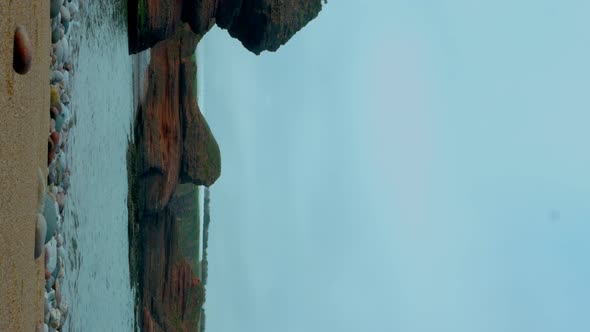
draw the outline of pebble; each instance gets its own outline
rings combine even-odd
[[[63,73],[58,70],[55,70],[51,72],[50,79],[51,84],[61,83],[64,79],[64,77]]]
[[[34,258],[36,259],[41,256],[43,252],[44,244],[46,238],[47,228],[47,224],[43,215],[38,212],[35,233],[35,241]]]
[[[51,35],[51,42],[54,44],[58,42],[62,37],[61,35],[60,28],[59,26],[55,26],[52,30]]]
[[[58,260],[56,259],[58,258],[57,253],[57,241],[52,237],[50,241],[46,244],[45,245],[45,249],[48,253],[48,259],[46,262],[46,268],[51,272],[55,270],[57,265]]]
[[[59,113],[56,107],[51,107],[50,110],[50,117],[51,119],[55,119],[59,114]]]
[[[49,326],[56,329],[60,326],[61,317],[61,313],[58,308],[53,308],[51,309],[50,310],[50,315]]]
[[[55,18],[60,12],[60,10],[62,2],[61,0],[51,0],[50,9],[50,18]]]
[[[28,35],[27,31],[25,27],[19,24],[15,31],[14,38],[13,61],[13,69],[19,74],[23,75],[29,72],[31,68],[32,61],[33,55],[33,49],[30,41]]]
[[[57,86],[53,85],[51,85],[50,88],[50,106],[52,107],[56,107],[56,110],[60,102],[60,94],[58,89]]]
[[[45,206],[43,214],[47,223],[47,230],[45,242],[46,244],[51,241],[54,237],[53,236],[55,231],[57,227],[57,215],[55,209],[55,203],[52,197],[47,194],[45,200]],[[50,271],[54,271],[51,268]]]

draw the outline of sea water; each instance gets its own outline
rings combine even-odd
[[[118,1],[89,1],[80,25],[73,30],[70,45],[80,47],[74,67],[71,104],[75,114],[69,137],[67,150],[69,166],[71,170],[71,187],[68,192],[65,215],[64,233],[68,255],[65,282],[62,289],[71,310],[64,331],[131,331],[134,325],[134,295],[130,284],[129,265],[127,193],[128,189],[126,162],[126,153],[131,130],[133,99],[131,58],[128,53],[124,5]]]

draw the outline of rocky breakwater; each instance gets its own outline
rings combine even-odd
[[[318,15],[322,8],[322,0],[161,0],[131,0],[128,2],[129,48],[131,53],[136,53],[151,47],[160,41],[173,37],[184,21],[188,23],[195,34],[203,36],[215,23],[221,28],[227,30],[232,37],[239,39],[246,48],[256,54],[260,54],[264,50],[275,51]]]
[[[184,256],[178,236],[179,228],[185,229],[186,225],[181,225],[184,219],[175,217],[180,212],[172,197],[180,183],[211,186],[221,174],[220,149],[199,109],[196,94],[197,67],[194,53],[199,37],[191,31],[188,24],[184,24],[172,38],[157,44],[150,51],[150,62],[144,77],[146,90],[138,106],[135,124],[135,139],[130,148],[131,180],[132,202],[137,205],[131,208],[132,220],[130,224],[131,268],[136,271],[139,298],[137,314],[142,328],[147,331],[192,331],[197,324],[204,299],[204,291],[193,263],[194,257]]]

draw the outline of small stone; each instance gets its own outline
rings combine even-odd
[[[57,243],[54,238],[54,234],[57,227],[57,214],[55,210],[55,202],[50,195],[45,195],[45,206],[43,214],[47,223],[47,232],[45,241],[46,245],[46,251],[47,249],[48,243],[55,241],[55,248]],[[50,269],[48,270],[53,271],[55,267],[56,261],[55,251],[50,251],[50,261],[53,257],[53,265],[49,265]]]
[[[55,146],[59,146],[60,137],[59,136],[58,132],[55,131],[50,134],[50,138],[54,144]]]
[[[61,314],[58,308],[52,308],[50,311],[50,319],[49,326],[53,328],[57,328],[60,326]]]
[[[56,107],[51,107],[50,110],[50,117],[51,119],[55,119],[59,114],[59,113]]]
[[[55,130],[59,132],[62,130],[63,125],[65,121],[65,117],[60,114],[55,120],[56,124],[55,125]]]
[[[70,15],[70,11],[64,6],[62,6],[60,10],[61,18],[61,22],[63,25],[65,21],[69,22],[71,18]]]
[[[51,72],[50,79],[51,84],[54,84],[62,82],[64,80],[64,76],[63,73],[58,70],[55,70]]]
[[[51,34],[51,42],[54,44],[58,42],[62,37],[60,29],[62,29],[58,26],[57,26],[53,28]]]
[[[13,61],[13,69],[19,74],[23,75],[27,73],[31,68],[32,61],[33,55],[33,49],[26,30],[24,26],[20,25],[15,30],[14,38]]]
[[[37,217],[37,221],[35,231],[35,241],[34,258],[37,259],[43,253],[43,249],[47,231],[47,224],[43,215],[38,213]]]
[[[45,268],[45,281],[47,281],[51,276],[51,274],[47,268]]]
[[[56,146],[51,139],[52,138],[48,138],[48,164],[50,165],[54,160],[57,147]],[[50,129],[52,129],[51,127]],[[55,129],[54,127],[53,129]]]
[[[56,110],[60,102],[60,94],[58,89],[57,86],[53,85],[51,85],[50,88],[50,103],[51,107],[56,107]]]
[[[68,7],[68,8],[70,12],[70,18],[73,20],[78,12],[78,8],[77,4],[73,2],[69,2]]]
[[[60,12],[62,1],[60,0],[51,0],[50,9],[50,18],[53,18],[57,16]]]
[[[45,250],[47,251],[49,255],[49,259],[46,263],[46,268],[51,272],[55,270],[57,266],[58,259],[57,252],[57,242],[53,236],[52,236],[50,240],[45,246]]]
[[[69,58],[69,45],[67,41],[67,39],[63,38],[57,42],[55,46],[55,55],[56,53],[58,63],[65,63],[68,58]]]

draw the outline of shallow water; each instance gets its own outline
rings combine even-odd
[[[133,331],[134,317],[134,296],[130,284],[128,253],[128,232],[126,151],[131,128],[133,95],[132,84],[132,65],[128,50],[123,6],[117,1],[95,1],[90,3],[81,26],[73,33],[71,44],[79,43],[79,56],[76,64],[71,98],[76,120],[70,134],[68,145],[68,161],[72,174],[66,207],[64,233],[67,244],[68,256],[64,293],[70,305],[70,314],[66,324],[65,331]]]

